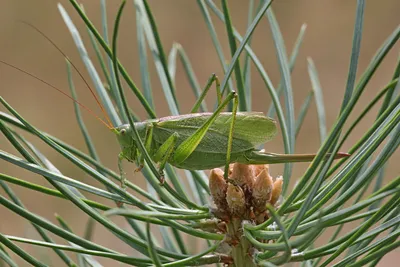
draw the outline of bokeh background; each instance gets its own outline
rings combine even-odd
[[[295,67],[292,82],[297,112],[311,87],[308,75],[306,57],[312,57],[317,67],[324,94],[328,131],[337,116],[345,88],[351,48],[356,1],[282,0],[274,2],[273,7],[286,44],[287,51],[290,52],[302,24],[307,23],[306,35]],[[0,0],[0,59],[22,68],[67,91],[68,87],[65,62],[60,54],[42,37],[30,28],[20,23],[19,20],[27,21],[42,30],[68,55],[89,80],[71,38],[60,16],[56,6],[58,1],[46,0],[27,1],[19,0]],[[0,64],[0,93],[16,110],[37,127],[85,151],[85,144],[76,123],[71,102],[50,88],[24,74]],[[218,59],[196,1],[175,0],[171,1],[161,1],[149,0],[165,50],[169,51],[174,42],[180,43],[190,59],[200,84],[204,85],[212,72],[223,76]],[[367,1],[358,76],[362,73],[377,49],[399,24],[400,1],[394,0]],[[87,219],[84,214],[65,201],[39,194],[11,185],[28,208],[54,222],[54,212],[66,217],[77,234],[82,234]],[[132,1],[128,1],[120,31],[119,52],[120,59],[140,88],[140,78],[136,39],[135,13]],[[279,72],[270,31],[267,20],[263,19],[253,37],[252,46],[264,65],[275,85],[279,82]],[[85,114],[86,121],[103,162],[108,166],[116,170],[119,147],[113,134],[91,116]],[[396,45],[370,83],[356,109],[358,113],[390,79],[393,73],[400,46]],[[320,144],[315,104],[312,104],[297,142],[296,153],[316,152]],[[37,238],[37,234],[29,223],[0,206],[0,233]],[[64,159],[35,138],[30,138],[65,175],[96,185],[93,181],[84,176]],[[188,113],[195,100],[182,69],[182,64],[178,64],[176,80],[177,96],[183,113]],[[258,76],[253,74],[253,110],[266,112],[271,102],[266,89]],[[243,35],[246,30],[248,1],[230,0],[229,4],[234,25]],[[170,115],[154,67],[150,62],[150,69],[157,113],[159,117]],[[1,172],[41,184],[47,185],[43,178],[24,171],[0,160]],[[130,253],[127,247],[119,248],[115,238],[98,226],[95,238],[96,242]],[[372,124],[376,115],[372,112],[355,131],[343,149],[348,149]],[[99,1],[83,1],[88,15],[96,25],[100,26]],[[80,80],[76,78],[75,82],[81,102],[97,111],[93,100]],[[400,158],[398,151],[393,157],[386,173],[386,182],[400,173],[398,162]],[[229,54],[224,25],[213,15],[214,21],[227,58]],[[83,25],[67,1],[61,0],[64,6],[82,31],[84,39],[88,41]],[[398,249],[386,256],[378,266],[394,266],[395,260],[400,254]],[[283,152],[282,141],[279,137],[266,145],[268,151]],[[119,1],[108,1],[110,29],[117,10]],[[49,250],[21,245],[28,251],[45,259]],[[145,112],[131,96],[132,109],[145,119]],[[16,153],[5,138],[0,137],[0,149]],[[300,177],[307,164],[296,164],[294,177]],[[270,171],[275,175],[281,174],[282,166],[273,166]],[[207,99],[209,104],[214,103],[215,95],[213,92]],[[142,178],[138,176],[134,180],[143,185]],[[55,267],[59,259],[52,259]],[[134,165],[126,165],[131,170]]]

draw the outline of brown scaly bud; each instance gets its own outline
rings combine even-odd
[[[258,214],[257,215],[255,219],[256,224],[260,224],[264,222],[268,219],[268,216],[267,211],[263,211],[265,212],[262,212]]]
[[[263,169],[256,178],[255,181],[253,188],[252,194],[253,198],[252,199],[255,212],[258,213],[265,211],[267,202],[270,201],[272,193],[273,183],[272,178],[269,174],[266,169]]]
[[[253,168],[251,165],[247,165],[239,163],[235,163],[233,167],[232,173],[230,177],[234,182],[235,184],[240,186],[244,188],[248,188],[249,189],[253,187],[254,179],[254,173]]]
[[[212,168],[209,178],[209,186],[212,197],[214,202],[218,209],[227,210],[228,206],[226,200],[226,195],[228,186],[224,178],[224,173],[221,169],[217,168],[213,169]]]
[[[269,173],[269,165],[267,164],[263,164],[265,165],[252,165],[253,167],[254,172],[254,176],[256,177],[264,170],[268,171],[266,172]]]
[[[226,199],[228,204],[229,210],[233,216],[240,217],[238,218],[242,217],[245,212],[246,208],[245,201],[245,196],[243,191],[241,187],[232,184],[228,184],[227,194],[226,195]]]
[[[231,163],[233,164],[229,164],[228,178],[229,177],[233,176],[232,175],[233,169],[233,167],[235,163]]]
[[[273,185],[272,195],[271,198],[270,203],[273,205],[275,205],[277,202],[281,194],[282,190],[283,181],[283,177],[282,176],[278,176],[280,177],[277,177]]]

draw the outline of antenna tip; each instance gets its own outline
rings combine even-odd
[[[338,152],[337,154],[337,158],[345,158],[351,156],[351,154],[343,152]]]

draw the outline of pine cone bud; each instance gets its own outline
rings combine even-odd
[[[245,212],[246,208],[245,203],[245,196],[243,191],[241,187],[236,185],[230,184],[228,184],[228,190],[227,188],[226,198],[228,206],[230,211],[233,216],[242,217]]]
[[[254,173],[253,168],[251,165],[247,165],[239,163],[235,163],[232,170],[231,179],[238,185],[245,188],[252,188],[254,181]]]
[[[267,202],[270,201],[272,193],[273,183],[272,178],[267,171],[267,169],[263,169],[256,178],[255,181],[253,188],[252,194],[253,198],[253,206],[256,213],[259,213],[265,211]]]
[[[232,176],[233,168],[235,164],[236,163],[231,163],[233,164],[229,164],[228,178],[229,177],[231,177]]]
[[[272,194],[270,202],[272,205],[275,205],[277,201],[278,201],[282,191],[283,179],[283,178],[284,177],[281,176],[277,177],[273,185],[273,186]]]
[[[221,169],[217,168],[213,169],[212,168],[209,178],[209,186],[212,197],[214,202],[218,209],[227,210],[228,206],[226,199],[226,195],[228,186],[224,178],[224,173]]]
[[[266,172],[269,173],[269,165],[267,164],[263,164],[265,165],[252,165],[253,167],[254,172],[254,176],[256,177],[264,170],[268,171]]]

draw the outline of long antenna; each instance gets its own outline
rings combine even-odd
[[[87,111],[93,116],[106,126],[107,128],[112,129],[113,129],[112,125],[107,123],[97,115],[89,108],[82,104],[78,101],[60,89],[42,79],[38,77],[33,74],[26,71],[13,65],[6,62],[0,59],[0,63],[2,63],[23,73],[30,76],[35,79],[51,87],[57,91],[70,99],[76,103],[81,107]]]
[[[103,106],[96,95],[93,90],[89,85],[85,78],[84,78],[82,74],[75,65],[61,49],[44,33],[36,27],[28,22],[20,20],[19,22],[20,22],[30,27],[35,30],[40,34],[57,49],[72,66],[73,67],[84,82],[86,86],[89,90],[96,101],[107,121],[109,125],[108,127],[109,129],[112,124],[108,115]]]

